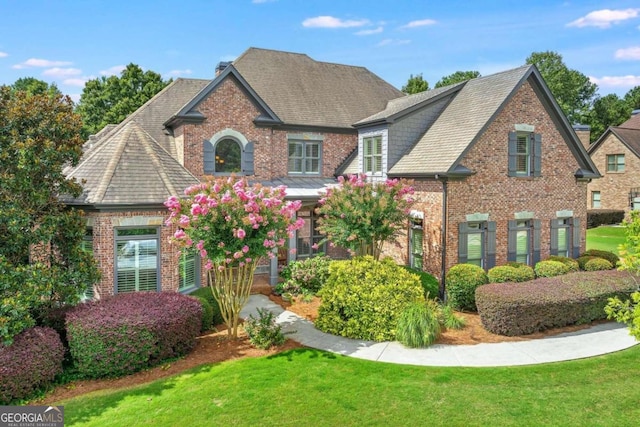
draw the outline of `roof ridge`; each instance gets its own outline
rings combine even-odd
[[[103,199],[115,172],[116,168],[119,163],[129,136],[121,135],[119,134],[126,132],[131,133],[131,128],[127,126],[132,122],[128,122],[125,126],[112,137],[120,136],[122,138],[117,143],[114,153],[111,157],[103,175],[97,188],[94,196],[97,201]],[[135,121],[132,125],[139,126]]]

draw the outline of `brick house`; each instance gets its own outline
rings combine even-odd
[[[474,263],[486,269],[511,261],[518,261],[531,265],[552,254],[574,257],[585,248],[587,185],[599,172],[552,96],[535,66],[525,66],[462,83],[392,100],[385,109],[354,124],[358,131],[358,151],[339,172],[346,173],[366,173],[374,179],[411,178],[415,180],[417,204],[411,215],[408,231],[395,245],[386,245],[384,251],[398,261],[428,271],[441,279],[450,267],[458,263]],[[445,280],[441,280],[442,294]]]
[[[608,128],[599,139],[589,147],[588,152],[594,163],[604,174],[603,178],[588,184],[588,209],[608,209],[623,210],[627,213],[634,209],[640,209],[640,111],[636,110],[630,119],[618,126]]]
[[[251,181],[271,185],[287,185],[287,198],[303,200],[304,204],[299,214],[307,223],[288,244],[297,251],[295,256],[289,250],[258,268],[276,282],[279,265],[326,250],[335,256],[343,256],[344,252],[327,248],[313,249],[312,245],[320,239],[315,230],[313,211],[323,187],[334,183],[337,170],[358,145],[358,132],[352,124],[385,108],[389,100],[403,96],[401,92],[364,68],[316,61],[306,55],[262,49],[251,48],[231,63],[221,63],[213,80],[177,79],[117,126],[109,125],[86,143],[83,159],[78,166],[66,172],[68,177],[84,181],[84,193],[77,199],[64,199],[67,204],[85,210],[87,218],[86,247],[92,250],[102,273],[102,280],[94,286],[90,296],[98,297],[115,293],[143,290],[175,290],[187,292],[199,286],[205,278],[198,257],[180,253],[167,242],[175,230],[162,224],[168,213],[162,203],[170,196],[182,194],[183,189],[209,176],[244,175]]]

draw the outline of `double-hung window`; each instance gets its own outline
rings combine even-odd
[[[409,266],[418,270],[423,270],[423,241],[424,237],[423,222],[422,218],[410,218],[409,243]]]
[[[179,265],[179,281],[178,292],[187,292],[200,286],[200,255],[194,250],[183,249],[180,256]]]
[[[592,208],[597,209],[601,208],[601,192],[599,191],[592,191],[591,194],[591,204]]]
[[[493,221],[472,221],[468,222],[459,223],[458,228],[459,233],[458,240],[458,262],[476,265],[485,269],[491,268],[495,266],[496,244],[496,223]]]
[[[575,257],[579,256],[580,248],[580,218],[567,217],[565,218],[556,218],[551,220],[550,225],[550,254],[575,258]]]
[[[294,140],[290,139],[288,143],[288,174],[300,174],[319,175],[321,168],[321,141]]]
[[[508,143],[508,172],[509,176],[522,177],[541,176],[541,135],[531,132],[510,132]]]
[[[526,219],[528,220],[515,220],[509,221],[508,230],[508,261],[514,261],[533,266],[540,260],[540,220]]]
[[[372,137],[367,137],[363,138],[363,171],[366,173],[374,174],[382,172],[382,136],[374,136]]]
[[[119,228],[115,230],[115,293],[142,291],[159,291],[159,259],[159,239],[160,233],[158,227],[147,227],[143,228]]]
[[[615,154],[613,155],[607,155],[607,172],[624,172],[625,168],[625,158],[624,154]]]

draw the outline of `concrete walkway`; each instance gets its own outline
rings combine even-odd
[[[277,315],[277,322],[288,336],[305,346],[357,358],[390,363],[429,366],[448,366],[487,367],[537,364],[570,360],[591,357],[622,350],[638,344],[625,327],[616,323],[600,324],[587,329],[529,341],[478,344],[474,345],[447,345],[437,344],[425,349],[414,349],[408,348],[397,342],[377,342],[350,339],[327,334],[317,330],[311,322],[279,306],[264,295],[252,295],[241,314],[244,319],[252,314],[256,317],[258,308],[265,308]]]

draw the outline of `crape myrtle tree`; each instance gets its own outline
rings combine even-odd
[[[81,247],[85,226],[81,212],[67,207],[57,197],[62,194],[79,195],[82,189],[78,183],[66,179],[63,170],[66,166],[76,165],[80,160],[83,142],[80,136],[81,120],[73,111],[73,104],[70,98],[47,91],[37,94],[3,85],[0,89],[0,335],[0,341],[10,342],[13,336],[34,324],[34,315],[48,307],[76,303],[88,286],[97,280],[98,272],[90,255],[84,252]]]
[[[171,241],[186,251],[197,251],[204,261],[213,295],[218,303],[230,337],[236,338],[240,312],[248,300],[256,267],[263,258],[276,256],[278,248],[284,247],[288,238],[294,237],[296,230],[304,226],[304,220],[295,216],[301,205],[301,201],[285,201],[286,190],[284,186],[272,188],[259,185],[249,186],[245,177],[237,179],[234,175],[191,186],[185,190],[185,198],[170,197],[165,203],[170,213],[166,223],[178,227]]]
[[[320,199],[320,207],[316,209],[319,216],[317,229],[333,245],[345,248],[353,255],[358,256],[371,255],[378,261],[384,242],[393,241],[401,230],[406,228],[408,215],[415,201],[412,196],[414,191],[408,181],[395,179],[382,182],[369,182],[365,174],[351,175],[346,179],[339,177],[339,187],[328,189],[324,198]]]

